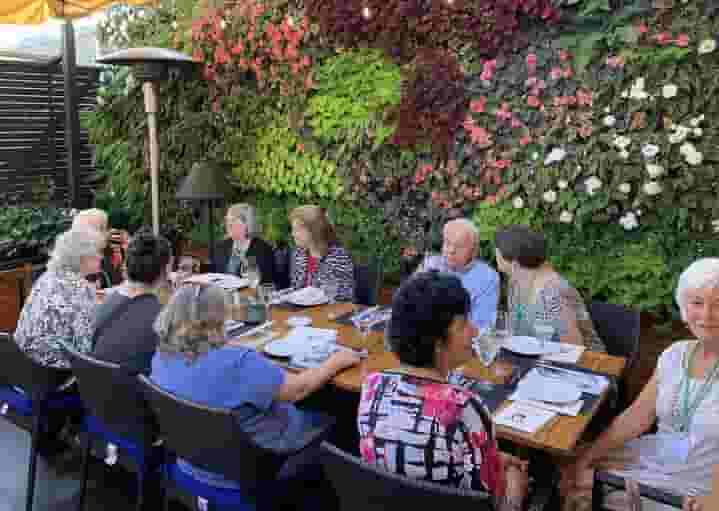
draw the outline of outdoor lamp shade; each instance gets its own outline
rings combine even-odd
[[[226,169],[221,165],[209,162],[196,162],[175,195],[178,200],[197,201],[220,200],[225,198],[226,192],[230,187],[226,179]]]

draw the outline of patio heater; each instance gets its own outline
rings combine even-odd
[[[115,52],[97,59],[98,62],[116,65],[128,65],[133,66],[133,74],[136,79],[143,82],[143,89],[145,104],[145,111],[147,115],[150,150],[152,219],[153,231],[155,235],[159,235],[159,174],[160,158],[157,122],[157,114],[159,107],[159,83],[170,75],[170,68],[178,69],[191,67],[195,64],[189,56],[179,52],[163,48],[141,47],[143,48],[131,48]]]
[[[219,202],[225,199],[226,193],[230,188],[226,178],[226,168],[215,162],[207,161],[195,162],[176,194],[177,199],[184,201],[205,203],[207,207],[208,237],[208,246],[210,262],[214,260],[214,211],[215,201]]]

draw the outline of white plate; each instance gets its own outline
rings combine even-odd
[[[283,358],[289,358],[296,354],[300,353],[307,348],[295,339],[282,338],[278,340],[270,342],[264,346],[263,351],[271,356]]]
[[[540,401],[551,403],[566,403],[575,402],[581,398],[582,392],[576,385],[571,384],[566,381],[553,381],[545,378],[541,385],[522,385],[520,389],[520,395],[523,400]]]
[[[558,349],[548,346],[552,343],[545,343],[546,346],[543,346],[542,342],[534,337],[524,336],[514,336],[503,341],[503,347],[515,353],[528,356],[537,356],[549,353],[556,353]]]
[[[284,300],[294,305],[305,306],[311,306],[325,304],[329,301],[322,289],[313,287],[307,287],[299,290],[286,296]]]
[[[291,316],[286,319],[287,324],[293,327],[300,327],[307,326],[311,325],[312,321],[311,317],[305,316]]]

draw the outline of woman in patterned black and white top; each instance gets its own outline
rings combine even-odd
[[[96,303],[96,288],[84,278],[99,271],[106,239],[95,230],[75,228],[58,236],[46,271],[33,286],[31,293],[23,307],[13,338],[22,350],[43,365],[67,369],[69,365],[63,351],[64,344],[80,352],[89,352],[92,346],[91,340],[94,329],[94,311]]]
[[[352,259],[348,252],[337,242],[334,231],[323,209],[314,205],[306,205],[293,209],[289,216],[296,248],[293,253],[291,284],[293,288],[314,287],[323,288],[326,283],[334,283],[337,287],[337,300],[346,301],[352,301],[354,297],[354,267]]]
[[[509,307],[514,335],[536,336],[535,326],[536,322],[546,322],[552,325],[561,342],[582,345],[593,351],[606,352],[606,348],[596,332],[584,302],[577,290],[555,270],[546,257],[546,242],[544,236],[522,225],[517,225],[497,231],[495,238],[497,269],[510,277]]]

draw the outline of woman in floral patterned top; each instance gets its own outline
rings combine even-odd
[[[84,277],[99,272],[105,241],[95,230],[77,228],[68,231],[58,236],[46,271],[36,282],[23,308],[13,337],[21,349],[41,364],[59,368],[68,368],[69,364],[63,353],[63,343],[80,352],[90,352],[93,329],[93,315],[96,302],[94,288]]]
[[[406,476],[486,492],[495,498],[499,511],[520,510],[527,490],[526,462],[499,452],[491,419],[479,396],[469,390],[446,383],[449,372],[473,357],[471,340],[478,332],[468,319],[470,297],[457,277],[435,272],[414,275],[394,296],[388,334],[391,347],[403,364],[398,371],[369,374],[363,385],[358,414],[361,455],[365,461]]]

